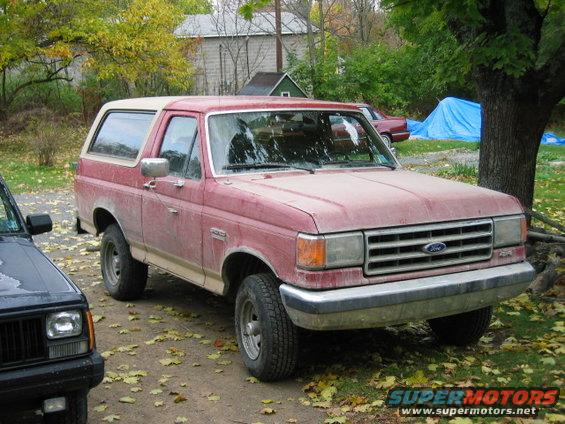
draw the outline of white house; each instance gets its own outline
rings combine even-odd
[[[188,15],[183,23],[175,30],[177,37],[198,38],[200,42],[195,55],[195,83],[192,90],[194,94],[205,95],[222,95],[235,94],[258,72],[272,72],[276,70],[275,31],[275,23],[274,12],[265,12],[255,13],[252,21],[247,21],[235,11],[221,10],[212,14]],[[291,12],[282,12],[283,65],[286,66],[288,53],[293,53],[300,58],[307,54],[306,23]]]

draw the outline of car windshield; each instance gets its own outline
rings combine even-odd
[[[4,235],[14,233],[19,233],[23,232],[23,227],[19,216],[14,208],[8,199],[8,195],[5,189],[0,182],[0,235]]]
[[[304,110],[276,111],[244,112],[213,115],[209,118],[209,138],[214,170],[216,174],[221,175],[237,173],[258,172],[292,169],[314,172],[314,170],[323,168],[384,167],[395,168],[396,161],[381,141],[374,129],[366,120],[360,112],[347,112]]]

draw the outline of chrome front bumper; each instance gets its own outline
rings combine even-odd
[[[349,288],[318,291],[307,290],[286,284],[280,285],[280,291],[284,305],[289,316],[295,325],[311,330],[341,330],[379,327],[451,315],[481,308],[518,295],[526,289],[534,277],[534,268],[527,262],[431,277]]]

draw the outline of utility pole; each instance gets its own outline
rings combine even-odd
[[[276,68],[277,72],[282,72],[283,66],[282,43],[282,34],[281,11],[281,0],[275,0],[275,21],[276,43]]]

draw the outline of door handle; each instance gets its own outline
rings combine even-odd
[[[184,181],[180,179],[173,183],[173,184],[175,187],[180,188],[184,187]]]
[[[167,208],[167,209],[170,213],[177,214],[179,213],[177,209],[170,207]]]
[[[155,188],[156,186],[156,182],[154,179],[143,184],[143,187],[146,189],[151,189],[151,190]]]

